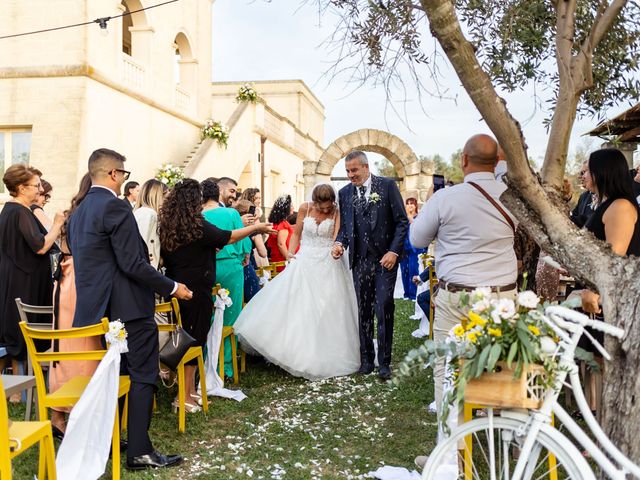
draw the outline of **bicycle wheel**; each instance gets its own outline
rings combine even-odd
[[[488,418],[481,418],[464,423],[454,430],[449,438],[437,446],[430,455],[422,475],[422,479],[435,480],[511,480],[526,434],[523,422],[509,418],[493,417],[493,429]],[[577,449],[559,431],[551,434],[541,431],[528,458],[522,480],[595,480],[592,470]],[[465,465],[465,457],[472,459]],[[463,444],[465,449],[457,450]],[[549,455],[554,454],[555,459]]]

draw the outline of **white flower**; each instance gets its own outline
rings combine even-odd
[[[164,184],[167,184],[168,183],[168,179],[166,177],[162,177],[160,181]]]
[[[369,201],[372,203],[378,203],[380,200],[380,196],[378,193],[374,192],[372,192],[369,197]]]
[[[476,302],[472,304],[472,310],[476,313],[480,313],[484,312],[490,308],[491,304],[490,299],[488,298],[483,298],[483,299]]]
[[[471,292],[470,297],[472,303],[475,303],[486,299],[486,300],[490,299],[491,295],[491,287],[478,287]]]
[[[533,309],[537,307],[539,303],[539,299],[537,295],[532,291],[529,290],[519,293],[517,297],[517,301],[518,305],[526,308]]]
[[[494,308],[491,316],[495,318],[494,314],[503,319],[509,319],[513,317],[516,313],[516,309],[514,301],[506,298],[504,298],[497,300],[492,300],[491,304]]]
[[[551,355],[556,351],[557,345],[556,343],[551,337],[547,336],[543,336],[539,338],[540,342],[540,345],[542,352],[546,354]]]

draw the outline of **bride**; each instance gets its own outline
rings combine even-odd
[[[265,286],[245,307],[234,325],[234,329],[240,341],[293,375],[315,380],[354,373],[360,367],[357,303],[352,279],[345,262],[331,258],[331,249],[339,228],[340,219],[333,187],[328,184],[319,184],[312,191],[312,201],[300,206],[294,232],[289,245],[289,264],[286,269]],[[300,244],[300,250],[296,255],[292,254]]]

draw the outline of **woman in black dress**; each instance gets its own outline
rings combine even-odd
[[[159,218],[159,230],[161,253],[168,276],[178,282],[183,283],[193,292],[193,298],[189,301],[179,301],[183,327],[201,346],[205,345],[213,311],[213,302],[211,291],[215,284],[215,251],[230,243],[234,243],[254,233],[272,233],[271,224],[260,223],[232,231],[222,230],[205,221],[202,215],[202,193],[200,183],[192,179],[185,179],[175,186],[164,201]],[[189,413],[200,410],[196,402],[199,398],[195,388],[195,361],[185,366],[185,389],[194,401],[185,403]]]
[[[51,305],[53,284],[49,253],[59,235],[64,219],[63,213],[56,213],[49,233],[31,212],[30,207],[35,202],[42,190],[39,170],[20,164],[9,167],[3,177],[3,181],[12,199],[6,203],[0,214],[0,345],[5,346],[9,356],[13,361],[13,372],[17,373],[18,362],[26,358],[26,346],[18,325],[20,321],[15,298],[19,298],[26,303],[36,305]],[[32,318],[37,322],[52,322],[50,318]]]

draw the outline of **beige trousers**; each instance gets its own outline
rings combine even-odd
[[[435,299],[434,332],[434,340],[439,341],[444,341],[449,335],[450,330],[456,325],[462,322],[462,319],[468,314],[468,309],[463,309],[459,307],[460,296],[462,292],[452,293],[444,289],[440,289],[437,294]],[[445,361],[437,361],[433,373],[435,388],[435,398],[438,415],[440,415],[443,395],[443,384],[445,372]],[[492,298],[508,298],[515,299],[518,290],[515,289],[511,290],[492,294]]]

